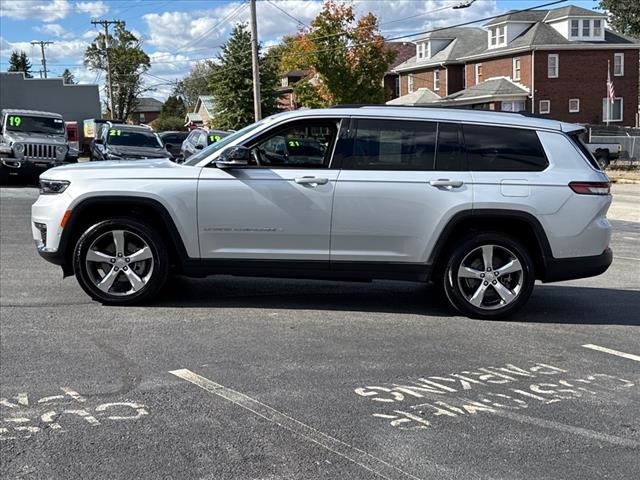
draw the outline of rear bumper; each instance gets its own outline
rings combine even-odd
[[[559,259],[555,258],[548,258],[546,262],[546,271],[544,277],[540,279],[545,283],[591,277],[599,275],[605,272],[611,264],[613,259],[613,254],[611,249],[607,248],[601,255],[585,257],[563,258]]]

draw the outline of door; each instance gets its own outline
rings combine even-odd
[[[298,120],[276,126],[243,145],[250,149],[252,160],[248,167],[219,169],[214,167],[203,168],[198,185],[198,219],[201,256],[205,259],[232,259],[329,261],[330,226],[333,197],[338,171],[329,167],[340,124],[340,119],[318,120]]]
[[[423,265],[427,263],[438,234],[455,213],[472,208],[472,185],[461,143],[460,126],[454,123],[377,119],[358,119],[351,128],[353,139],[351,153],[345,155],[335,192],[331,245],[331,262],[338,267],[341,262],[375,262]]]

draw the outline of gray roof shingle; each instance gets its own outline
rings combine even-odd
[[[545,19],[548,22],[569,16],[594,17],[602,17],[606,18],[608,16],[606,14],[571,5],[562,8],[554,9],[549,11]]]
[[[506,78],[500,77],[486,80],[486,81],[450,95],[442,99],[443,102],[451,101],[454,102],[459,102],[476,98],[508,96],[514,96],[518,95],[529,96],[529,91],[523,87],[513,82]]]

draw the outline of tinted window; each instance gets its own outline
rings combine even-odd
[[[513,128],[473,125],[464,125],[463,129],[469,167],[470,171],[540,171],[546,168],[548,164],[535,131]]]
[[[122,130],[117,128],[111,128],[107,130],[108,143],[112,145],[140,147],[148,147],[161,148],[162,146],[156,134],[149,132],[142,132]]]
[[[348,169],[375,170],[432,170],[433,168],[436,134],[436,123],[426,122],[383,120],[368,120],[358,120],[353,152],[343,160],[343,168]]]
[[[466,159],[462,147],[460,135],[460,126],[457,124],[439,123],[438,130],[438,138],[435,170],[444,171],[460,171],[467,170],[466,163]]]

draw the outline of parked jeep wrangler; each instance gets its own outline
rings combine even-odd
[[[61,115],[56,113],[28,110],[5,109],[1,111],[0,150],[0,179],[3,183],[7,181],[9,176],[15,176],[29,174],[38,174],[45,170],[62,164],[66,161],[76,161],[78,154],[77,149],[70,149],[67,142],[65,124]]]

